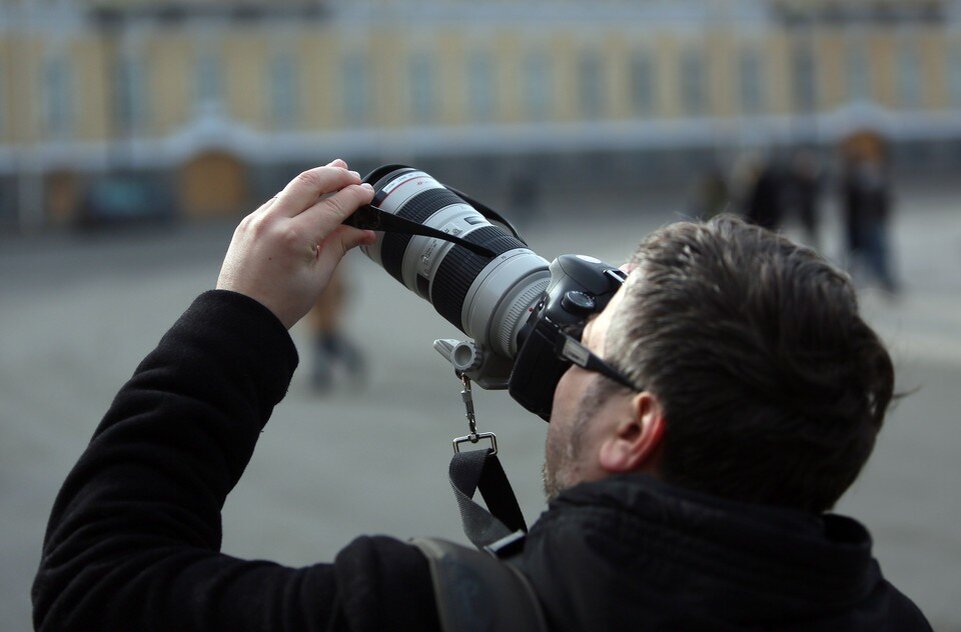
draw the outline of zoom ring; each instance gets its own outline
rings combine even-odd
[[[442,260],[433,280],[430,300],[437,312],[463,332],[466,327],[462,321],[463,304],[470,287],[482,270],[490,263],[493,259],[475,254],[460,246],[454,246]],[[468,241],[485,246],[498,255],[510,250],[527,247],[524,243],[494,226],[485,226],[463,236]]]
[[[406,202],[397,212],[397,216],[422,225],[425,220],[438,211],[454,204],[465,203],[459,196],[444,188],[436,188],[424,191],[416,195]],[[406,250],[412,236],[407,234],[389,232],[384,235],[381,251],[382,264],[386,271],[403,284],[403,261]]]

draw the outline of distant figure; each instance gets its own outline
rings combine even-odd
[[[719,167],[715,166],[708,170],[697,184],[691,206],[691,216],[706,220],[719,214],[728,211],[731,202],[728,184],[723,172]]]
[[[511,209],[511,216],[520,220],[523,224],[528,225],[535,221],[539,212],[540,192],[538,182],[532,174],[522,171],[512,178],[509,185],[509,193]]]
[[[355,385],[359,385],[364,379],[365,368],[363,358],[358,348],[341,332],[342,316],[348,292],[343,280],[342,265],[334,270],[329,284],[307,316],[312,331],[314,358],[311,380],[312,388],[318,392],[327,392],[333,387],[335,372],[339,364],[345,369]]]
[[[819,208],[821,188],[820,179],[821,175],[817,157],[811,150],[801,150],[795,154],[791,167],[791,198],[793,210],[797,212],[798,218],[804,231],[807,243],[816,249],[820,247],[819,232]]]
[[[891,293],[897,293],[898,287],[891,270],[888,237],[888,223],[890,211],[890,194],[889,185],[882,158],[876,155],[850,157],[846,166],[842,190],[846,241],[849,267],[865,267],[883,289]]]
[[[784,177],[780,167],[773,162],[769,162],[762,166],[756,181],[747,201],[746,218],[749,222],[768,229],[776,230],[783,218],[784,190]]]
[[[746,215],[751,196],[764,162],[756,151],[748,151],[738,155],[730,166],[727,179],[730,202],[730,211],[742,215]]]

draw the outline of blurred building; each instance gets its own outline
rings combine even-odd
[[[961,163],[961,3],[953,0],[541,0],[271,0],[0,0],[0,224],[28,229],[70,223],[89,212],[125,214],[125,200],[156,207],[142,212],[193,217],[234,213],[281,186],[295,168],[340,155],[361,165],[417,160],[506,183],[511,165],[535,168],[560,186],[584,168],[580,156],[599,155],[614,163],[613,175],[658,178],[688,171],[691,160],[713,161],[728,148],[800,143],[828,148],[865,131],[884,139],[914,168]]]

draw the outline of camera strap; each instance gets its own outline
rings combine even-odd
[[[478,433],[469,376],[458,372],[463,388],[461,395],[465,408],[470,431],[467,436],[455,438],[452,442],[454,453],[449,469],[449,478],[461,516],[465,534],[476,547],[498,556],[522,542],[527,527],[515,495],[504,470],[497,457],[497,442],[494,433]],[[492,447],[482,450],[461,451],[459,447],[467,442],[475,444],[484,439],[489,440]],[[487,507],[483,507],[473,499],[478,489]]]
[[[505,547],[519,541],[527,531],[527,527],[513,491],[501,464],[492,449],[457,452],[452,459],[449,468],[449,478],[461,516],[465,535],[479,549],[487,550],[496,555],[500,555]],[[478,489],[488,508],[477,503],[473,498]]]
[[[484,246],[469,241],[425,225],[402,218],[373,205],[363,205],[343,222],[346,225],[361,229],[430,237],[450,242],[463,247],[478,255],[490,258],[495,258],[498,254]]]

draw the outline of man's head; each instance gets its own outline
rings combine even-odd
[[[632,260],[630,278],[603,312],[586,326],[582,342],[646,390],[635,393],[602,376],[573,366],[558,384],[548,438],[544,485],[550,495],[574,483],[625,472],[648,471],[671,483],[736,500],[785,506],[818,512],[830,508],[857,476],[870,453],[893,392],[893,367],[883,344],[859,316],[855,292],[848,278],[814,253],[783,238],[730,217],[720,217],[705,223],[677,223],[658,230],[641,243]]]

